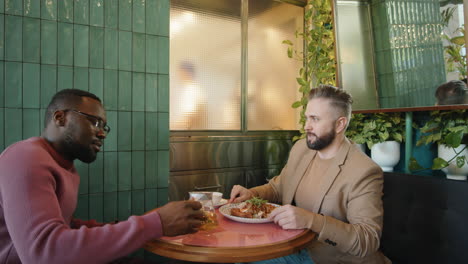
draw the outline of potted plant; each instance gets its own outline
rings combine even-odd
[[[438,144],[438,156],[433,161],[431,170],[443,170],[447,175],[448,179],[465,180],[468,173],[468,152],[467,148],[468,140],[468,115],[467,110],[451,110],[449,111],[431,111],[429,118],[420,129],[423,134],[416,144],[418,146],[425,144]],[[424,168],[418,164],[416,160],[412,157],[410,165],[410,170],[419,170]]]

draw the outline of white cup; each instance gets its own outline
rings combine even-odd
[[[222,198],[222,193],[220,192],[213,192],[212,197],[213,204],[216,205],[220,203]]]

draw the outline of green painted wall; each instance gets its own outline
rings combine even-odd
[[[103,99],[111,132],[106,140],[103,152],[99,153],[97,161],[89,165],[79,162],[75,163],[81,177],[80,194],[76,216],[85,219],[90,218],[105,221],[122,220],[133,214],[141,214],[150,209],[167,202],[167,193],[169,170],[169,0],[0,0],[0,146],[2,150],[11,143],[33,136],[41,135],[44,111],[52,95],[59,90],[72,87],[91,91]]]

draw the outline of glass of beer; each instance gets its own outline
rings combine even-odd
[[[202,226],[200,226],[199,230],[210,230],[216,228],[218,225],[217,217],[213,204],[213,199],[212,192],[189,192],[190,198],[192,200],[198,201],[202,204],[202,208],[201,209],[203,212],[205,217],[204,218]]]

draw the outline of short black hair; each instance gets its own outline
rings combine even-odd
[[[82,97],[88,97],[96,100],[101,103],[102,103],[99,97],[92,93],[83,90],[77,89],[63,89],[55,94],[52,98],[48,106],[45,115],[44,124],[45,128],[50,121],[55,111],[64,109],[69,108],[73,108],[79,105],[82,101]]]
[[[456,80],[452,80],[441,85],[436,89],[435,96],[437,100],[437,105],[445,105],[462,104],[467,103],[466,98],[468,95],[468,89],[466,84],[462,81]]]

